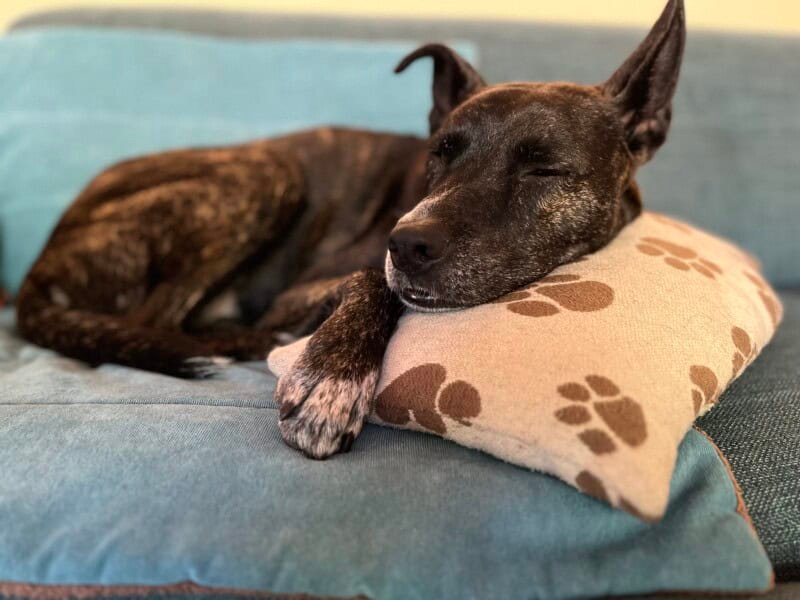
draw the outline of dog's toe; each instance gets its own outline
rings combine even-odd
[[[315,385],[307,383],[309,379],[301,373],[293,372],[281,378],[276,393],[276,400],[280,403],[279,426],[282,436],[286,443],[311,458],[324,459],[336,453],[349,451],[367,416],[377,380],[377,372],[358,380],[333,378],[329,376],[321,378]]]
[[[221,356],[199,356],[189,358],[183,361],[180,368],[180,374],[184,377],[194,379],[206,379],[215,377],[221,374],[222,371],[233,362],[230,358]]]

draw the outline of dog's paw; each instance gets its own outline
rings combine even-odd
[[[324,459],[336,453],[349,451],[356,437],[360,432],[368,415],[378,376],[377,370],[359,379],[340,379],[327,374],[315,374],[311,369],[296,366],[281,378],[275,391],[275,399],[280,405],[279,426],[284,442],[313,459]]]
[[[206,379],[216,377],[228,366],[233,362],[230,358],[222,356],[198,356],[185,359],[180,367],[179,372],[180,376],[192,379]]]

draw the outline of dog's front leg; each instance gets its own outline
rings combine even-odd
[[[403,308],[401,302],[389,289],[382,271],[370,269],[356,273],[343,284],[340,304],[312,336],[307,346],[290,370],[279,379],[274,399],[280,404],[279,423],[282,436],[287,443],[312,458],[323,459],[337,452],[349,450],[369,414],[385,350]]]

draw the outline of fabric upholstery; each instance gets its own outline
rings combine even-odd
[[[800,287],[800,265],[796,229],[800,214],[797,192],[800,187],[800,161],[795,144],[800,134],[800,61],[788,59],[800,55],[800,38],[705,32],[690,29],[667,143],[638,175],[647,208],[675,215],[736,241],[763,261],[765,276],[778,287]],[[557,79],[591,83],[605,81],[644,37],[645,30],[559,26],[520,22],[360,19],[210,11],[94,9],[81,11],[55,11],[22,19],[20,28],[62,24],[169,29],[243,38],[287,38],[443,41],[464,39],[476,45],[481,71],[490,82]]]
[[[271,394],[275,380],[259,365],[238,365],[218,381],[192,382],[110,365],[94,369],[20,342],[9,330],[13,315],[6,311],[0,335],[0,526],[0,580],[36,583],[161,584],[189,579],[205,585],[344,596],[362,593],[375,599],[452,598],[578,598],[592,593],[617,594],[684,589],[754,590],[769,587],[771,569],[761,547],[737,509],[735,491],[714,447],[700,434],[692,431],[682,447],[673,481],[670,509],[661,523],[651,526],[580,493],[547,475],[530,472],[432,436],[370,425],[350,453],[322,462],[309,460],[282,444]]]

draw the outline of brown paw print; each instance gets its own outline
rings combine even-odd
[[[465,381],[457,380],[450,383],[439,391],[446,379],[446,370],[441,364],[427,363],[412,368],[397,377],[377,396],[375,404],[375,413],[384,422],[402,426],[413,420],[422,427],[441,435],[445,434],[447,430],[443,415],[463,425],[470,426],[472,420],[481,413],[481,399],[477,389]]]
[[[541,317],[554,315],[560,312],[560,308],[578,312],[590,312],[602,310],[607,307],[613,302],[614,294],[613,289],[604,283],[589,280],[581,281],[580,275],[568,274],[557,274],[547,276],[539,280],[524,290],[512,292],[495,300],[494,303],[505,303],[508,310],[517,314],[530,317]],[[527,300],[535,293],[543,296],[549,300]]]
[[[651,256],[664,257],[664,262],[675,269],[686,271],[692,269],[710,279],[714,279],[723,273],[722,269],[712,261],[702,258],[692,249],[663,239],[652,237],[644,237],[636,247],[641,253]]]
[[[747,271],[743,271],[744,275],[757,287],[759,296],[767,311],[772,322],[773,328],[776,327],[780,319],[782,310],[780,304],[771,292],[769,287],[763,279],[754,273]]]
[[[738,327],[734,326],[731,331],[731,337],[735,347],[732,360],[732,379],[736,378],[742,371],[744,367],[750,364],[757,354],[757,348],[746,331]]]
[[[576,476],[575,485],[580,491],[601,501],[619,508],[642,520],[649,522],[656,522],[659,518],[645,514],[641,511],[624,497],[619,497],[618,502],[614,504],[609,496],[601,479],[588,470],[583,470]]]
[[[597,499],[610,504],[611,501],[606,491],[605,487],[600,478],[599,478],[591,472],[587,470],[582,470],[577,476],[575,480],[576,487],[584,493],[589,495]]]
[[[556,411],[555,415],[558,420],[572,426],[584,425],[592,421],[592,413],[587,406],[591,406],[607,428],[626,444],[631,447],[638,447],[648,438],[644,415],[640,404],[627,396],[621,396],[620,391],[616,384],[606,377],[595,375],[589,375],[584,378],[587,385],[575,382],[565,383],[557,388],[559,395],[574,403]],[[616,442],[605,430],[598,427],[590,427],[582,430],[577,436],[594,454],[605,454],[616,451]]]
[[[720,392],[716,375],[709,367],[702,365],[692,365],[690,368],[690,379],[696,388],[692,390],[692,397],[695,417],[699,414],[700,410],[703,405],[713,404],[718,398]]]

